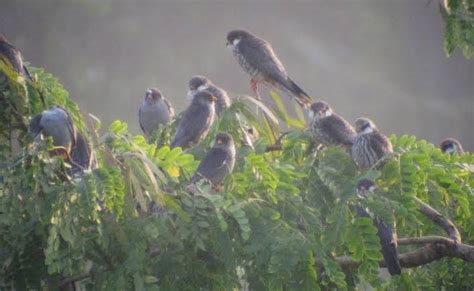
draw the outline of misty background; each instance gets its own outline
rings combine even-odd
[[[464,58],[459,50],[448,59],[443,50],[443,24],[436,1],[412,0],[251,1],[145,1],[1,0],[0,5],[0,31],[22,51],[25,60],[54,74],[70,93],[71,98],[79,104],[84,112],[92,113],[101,119],[105,128],[116,118],[128,122],[133,133],[140,133],[137,112],[147,87],[158,87],[179,112],[186,107],[187,80],[194,74],[205,74],[218,85],[228,90],[231,96],[250,93],[249,77],[241,70],[230,51],[225,47],[227,31],[244,27],[270,42],[292,78],[312,97],[330,102],[334,110],[352,122],[359,116],[371,117],[384,133],[414,134],[438,145],[445,136],[459,138],[467,150],[474,150],[474,62]]]

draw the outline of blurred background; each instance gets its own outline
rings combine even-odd
[[[186,107],[187,80],[194,74],[205,74],[233,95],[250,93],[249,78],[240,68],[231,53],[225,46],[227,31],[237,28],[245,28],[270,41],[292,78],[314,98],[327,100],[336,111],[352,122],[358,117],[364,115],[373,119],[384,133],[414,134],[438,145],[446,136],[459,138],[467,150],[474,151],[474,62],[464,58],[459,50],[448,59],[443,50],[443,23],[436,1],[418,0],[247,1],[136,1],[0,0],[0,31],[23,52],[24,58],[34,66],[42,67],[57,76],[84,111],[92,113],[101,118],[104,127],[117,118],[129,123],[132,132],[140,133],[137,118],[137,111],[147,87],[159,87],[179,112]]]

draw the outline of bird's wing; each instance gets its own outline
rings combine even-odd
[[[71,173],[73,174],[83,170],[89,169],[91,162],[91,148],[85,136],[78,132],[77,132],[76,136],[77,140],[76,145],[72,148],[71,153],[71,158],[74,163],[72,164]]]
[[[174,110],[171,104],[167,99],[163,99],[163,100],[167,107],[169,111],[170,118],[173,118],[175,114]]]
[[[39,113],[32,118],[29,124],[28,131],[31,136],[33,139],[37,137],[41,132],[42,128],[41,127],[41,123],[42,113]]]
[[[390,142],[387,137],[378,132],[374,132],[369,140],[369,144],[371,148],[371,149],[375,151],[378,157],[383,157],[386,153],[391,152],[393,151],[392,146]]]
[[[209,127],[211,120],[208,107],[192,103],[183,115],[183,116],[178,126],[178,128],[171,144],[172,147],[180,146],[183,147],[187,147],[190,142],[196,141]]]
[[[1,42],[0,45],[0,55],[3,55],[6,59],[13,67],[18,73],[22,72],[23,67],[23,63],[22,59],[21,54],[14,46],[6,42]]]
[[[66,109],[60,106],[56,106],[65,112],[67,121],[67,125],[66,123],[69,132],[71,136],[72,147],[74,147],[76,143],[76,132],[74,124],[70,114],[69,113]]]
[[[255,67],[258,71],[279,81],[286,80],[287,76],[286,70],[281,62],[277,57],[269,43],[261,39],[256,38],[251,41],[241,41],[239,44],[239,49],[241,53],[248,63]]]
[[[226,162],[228,157],[228,153],[224,149],[218,148],[211,148],[199,165],[195,175],[193,177],[191,182],[195,182],[199,180],[203,177],[211,181],[217,181],[223,178],[227,174],[229,170]]]
[[[333,113],[330,117],[323,119],[322,125],[324,132],[331,132],[331,136],[337,144],[342,144],[348,146],[352,145],[356,134],[352,126],[345,120],[341,117]]]
[[[139,123],[140,127],[145,134],[145,129],[142,122],[142,105],[139,109],[138,115],[139,119]]]

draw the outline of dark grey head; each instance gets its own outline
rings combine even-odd
[[[318,119],[322,119],[322,118],[330,116],[332,113],[332,109],[328,103],[324,101],[317,101],[310,105],[309,118],[311,119],[315,118]]]
[[[208,105],[206,104],[215,104],[213,103],[217,100],[216,99],[210,92],[206,91],[198,91],[194,96],[192,103],[196,103]]]
[[[195,92],[207,90],[208,88],[212,83],[207,77],[200,75],[194,75],[190,80],[188,84],[189,88],[187,95],[188,99],[191,100],[193,99]]]
[[[365,134],[372,133],[372,132],[377,130],[377,128],[375,125],[369,118],[361,117],[362,118],[358,118],[355,122],[355,129],[357,133]]]
[[[4,42],[8,43],[8,41],[4,36],[4,35],[0,33],[0,42]]]
[[[210,80],[206,77],[201,75],[196,75],[192,77],[189,82],[189,90],[194,91],[200,91],[204,90],[211,84]]]
[[[464,152],[464,151],[461,143],[457,140],[453,138],[448,138],[444,140],[443,140],[441,144],[440,143],[440,148],[443,153],[454,154],[454,153],[459,154],[465,153]]]
[[[230,31],[227,35],[227,46],[231,45],[234,46],[235,46],[242,40],[254,38],[256,37],[251,33],[245,30],[232,30],[234,31]]]
[[[230,134],[224,133],[221,132],[216,135],[215,140],[214,147],[221,148],[226,148],[233,145],[234,142],[232,137]]]
[[[161,99],[162,97],[162,93],[156,88],[149,88],[146,92],[145,97],[145,101],[154,102],[155,102]]]
[[[357,194],[361,196],[364,196],[368,194],[369,193],[373,193],[377,188],[375,184],[372,180],[366,178],[362,178],[364,179],[359,180],[357,184]]]

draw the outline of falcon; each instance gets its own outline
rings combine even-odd
[[[207,77],[199,75],[195,75],[189,80],[189,85],[188,97],[191,101],[196,92],[203,91],[205,90],[210,92],[216,98],[215,107],[216,114],[220,114],[221,112],[229,107],[231,103],[229,96],[225,90],[213,84]]]
[[[382,247],[381,251],[385,261],[388,270],[391,275],[401,275],[401,268],[398,257],[397,242],[397,236],[395,228],[395,225],[389,225],[381,220],[377,217],[373,218],[373,222],[377,229],[377,233]],[[358,182],[357,189],[357,196],[360,198],[365,198],[374,193],[377,188],[372,180],[366,179],[362,179]],[[367,210],[360,206],[356,206],[356,210],[359,215],[363,217],[371,217],[370,213]]]
[[[348,147],[352,147],[356,134],[356,133],[352,126],[343,118],[334,112],[327,102],[321,101],[317,101],[312,104],[308,113],[310,130],[316,141],[327,146],[332,145],[340,145]]]
[[[452,154],[463,154],[464,152],[462,145],[459,141],[453,138],[448,138],[444,140],[443,140],[441,144],[440,143],[440,148],[443,153]]]
[[[193,144],[199,143],[203,139],[205,138],[215,118],[215,102],[216,98],[210,93],[207,91],[202,91],[196,93],[191,103],[184,113],[180,122],[177,128],[176,133],[171,143],[171,148],[177,147],[188,148]]]
[[[25,77],[29,78],[31,80],[32,78],[29,72],[23,62],[22,56],[20,51],[14,46],[10,43],[8,41],[4,36],[0,34],[0,60],[8,65],[11,65],[14,70]]]
[[[192,183],[205,179],[212,183],[213,186],[217,186],[224,178],[232,172],[235,164],[236,154],[236,150],[232,136],[226,133],[218,133],[215,138],[215,142],[212,148],[207,153],[204,158],[200,163],[194,175],[191,180]]]
[[[171,105],[157,88],[151,88],[146,91],[143,102],[139,110],[139,123],[142,130],[147,138],[150,138],[155,130],[162,124],[169,123],[174,116],[174,111]]]
[[[59,106],[54,106],[34,116],[30,122],[28,130],[33,139],[35,139],[42,134],[46,137],[52,137],[54,146],[67,152],[67,156],[71,153],[71,149],[76,145],[76,131],[70,115],[65,109]]]
[[[352,158],[361,169],[365,170],[369,169],[387,154],[394,152],[390,141],[386,136],[379,132],[377,128],[371,120],[367,118],[358,118],[355,122],[355,127],[357,134],[352,147]]]
[[[232,51],[238,62],[245,72],[251,76],[251,88],[258,98],[258,83],[263,83],[284,91],[295,97],[299,105],[305,108],[311,103],[311,97],[291,79],[283,65],[274,52],[272,47],[269,42],[252,34],[245,30],[233,30],[228,33],[227,38],[227,45]]]

